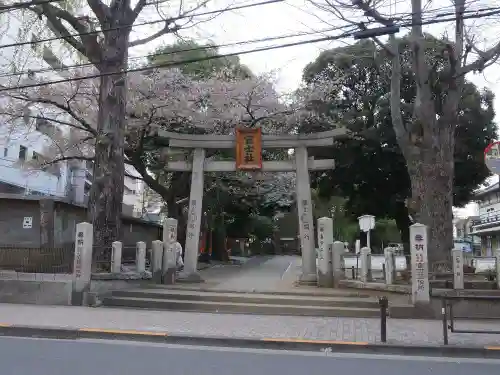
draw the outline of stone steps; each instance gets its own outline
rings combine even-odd
[[[231,313],[271,315],[288,315],[334,317],[379,317],[378,303],[375,299],[367,297],[362,298],[338,296],[333,297],[317,296],[301,296],[286,294],[234,293],[202,292],[161,289],[138,289],[125,291],[116,291],[103,299],[103,306],[116,307],[143,308],[161,310],[218,313]]]

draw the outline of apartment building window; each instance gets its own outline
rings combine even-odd
[[[19,157],[18,155],[19,160],[25,161],[27,156],[27,147],[21,145],[20,148],[19,153]]]

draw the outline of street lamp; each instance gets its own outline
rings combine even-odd
[[[370,231],[374,228],[375,224],[375,217],[372,215],[364,215],[359,217],[358,218],[359,226],[362,231],[366,233],[367,233],[367,247],[370,248]]]

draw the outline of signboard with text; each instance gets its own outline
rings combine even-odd
[[[412,303],[425,302],[430,302],[429,287],[428,255],[427,253],[428,239],[427,226],[417,223],[410,226],[411,265],[412,277]]]
[[[262,134],[260,128],[236,128],[236,168],[240,170],[258,170],[262,169]]]
[[[485,163],[487,167],[492,173],[496,174],[500,174],[500,142],[494,142],[489,145],[486,148],[484,152]]]

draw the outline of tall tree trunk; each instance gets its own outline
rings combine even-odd
[[[452,218],[454,165],[453,154],[450,145],[446,143],[449,139],[446,128],[435,129],[433,136],[427,139],[433,138],[432,145],[421,148],[420,158],[408,161],[412,191],[412,205],[416,214],[416,221],[428,226],[428,260],[431,265],[443,261],[449,262],[451,257],[451,250],[453,242],[453,231]],[[439,150],[435,148],[440,145]]]
[[[112,242],[121,239],[121,220],[124,183],[124,137],[126,122],[126,98],[127,88],[126,73],[109,74],[115,72],[124,72],[127,68],[129,31],[121,29],[120,30],[106,33],[104,37],[102,63],[98,66],[102,75],[100,82],[98,123],[95,151],[94,178],[90,193],[88,212],[89,219],[94,227],[94,241],[95,249],[94,253],[96,257],[107,257],[110,252]],[[109,27],[114,27],[119,22],[110,22]],[[124,19],[118,15],[114,14],[114,19]],[[116,12],[124,12],[126,8],[122,10],[117,8]]]
[[[217,219],[216,217],[214,228],[212,230],[212,250],[211,259],[225,262],[229,261],[229,256],[226,250],[226,232],[223,218],[218,215]]]

